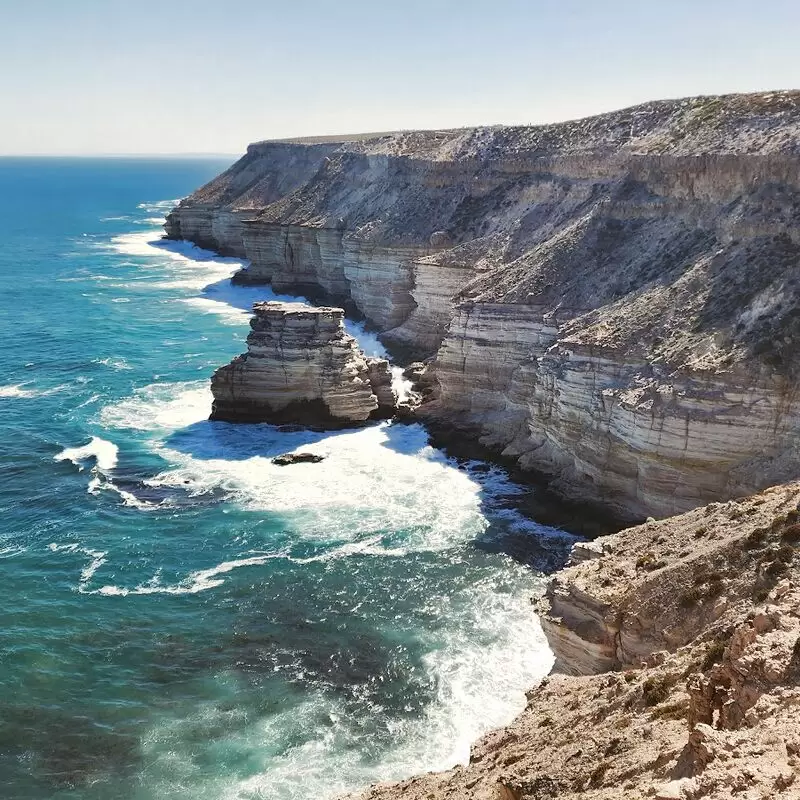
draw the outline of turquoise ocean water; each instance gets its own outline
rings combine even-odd
[[[228,800],[318,798],[466,760],[470,741],[489,728],[509,721],[524,705],[524,693],[552,664],[529,601],[542,582],[536,569],[562,550],[566,539],[519,516],[509,504],[517,489],[499,469],[478,464],[458,465],[430,447],[422,427],[382,423],[354,431],[325,434],[208,422],[210,372],[244,349],[250,303],[271,296],[268,289],[230,287],[229,278],[239,263],[178,243],[159,242],[165,210],[227,165],[217,160],[0,159],[0,611],[0,794],[3,798]],[[321,464],[274,467],[270,457],[302,447],[327,456]],[[380,352],[376,338],[351,325],[367,351]]]

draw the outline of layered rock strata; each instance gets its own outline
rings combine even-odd
[[[800,511],[800,483],[773,488],[737,503],[714,504],[671,519],[640,526],[573,548],[574,564],[552,579],[543,602],[545,631],[557,656],[556,673],[528,693],[527,709],[508,727],[491,732],[473,746],[468,765],[366,790],[358,800],[556,800],[620,800],[671,800],[788,799],[800,797],[800,724],[795,713],[800,700]]]
[[[742,496],[800,473],[796,366],[800,336],[800,92],[775,92],[655,102],[583,120],[539,127],[497,127],[253,144],[240,162],[180,204],[167,218],[167,234],[250,259],[240,279],[333,299],[362,314],[391,343],[430,361],[426,382],[433,387],[418,413],[441,426],[450,426],[550,480],[551,488],[570,498],[600,504],[627,521],[675,514],[714,500]]]
[[[299,303],[264,302],[254,304],[251,331],[247,338],[248,351],[214,373],[211,385],[214,400],[211,419],[235,422],[297,423],[311,426],[336,427],[358,424],[378,416],[391,416],[395,403],[388,361],[368,358],[358,348],[356,340],[344,332],[344,312],[341,308],[315,307]]]

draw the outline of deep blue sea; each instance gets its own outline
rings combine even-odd
[[[522,517],[512,507],[517,489],[499,469],[475,463],[458,465],[430,446],[421,426],[383,423],[344,433],[281,432],[271,426],[210,423],[209,377],[214,369],[245,349],[250,303],[272,296],[269,289],[231,287],[229,278],[239,264],[186,244],[160,242],[163,215],[175,202],[228,166],[217,159],[9,159],[0,159],[0,576],[0,797],[97,800],[322,800],[371,783],[465,761],[470,741],[523,709],[524,691],[548,671],[552,661],[529,601],[542,584],[535,566],[563,547],[565,538]],[[322,463],[275,467],[270,457],[301,447],[327,456]],[[367,351],[381,352],[376,338],[351,324]]]

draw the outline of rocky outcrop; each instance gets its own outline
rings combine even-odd
[[[390,415],[395,404],[388,362],[382,359],[369,359],[359,350],[355,339],[344,332],[344,310],[339,308],[315,307],[297,303],[266,302],[255,304],[250,333],[247,339],[248,351],[214,373],[211,384],[214,399],[211,418],[216,421],[294,423],[323,427],[338,427],[362,423],[371,418]]]
[[[680,516],[635,527],[579,546],[573,565],[552,577],[541,605],[543,627],[557,658],[556,670],[581,676],[615,669],[637,668],[658,651],[671,651],[685,645],[714,624],[736,604],[752,605],[753,599],[763,598],[790,571],[800,534],[799,491],[798,484],[780,486],[749,499],[707,506]]]
[[[469,763],[441,773],[418,776],[397,784],[375,785],[359,796],[359,800],[442,800],[456,796],[460,800],[576,800],[589,797],[599,800],[704,800],[800,798],[800,728],[796,713],[800,698],[800,566],[796,550],[800,537],[800,483],[777,487],[739,502],[712,505],[669,520],[650,523],[576,546],[572,565],[551,581],[543,602],[545,630],[557,656],[557,667],[574,674],[554,674],[528,693],[527,709],[510,725],[487,735],[473,746]]]
[[[254,144],[238,164],[181,203],[167,218],[167,234],[250,259],[238,278],[333,300],[364,316],[393,345],[428,361],[426,401],[417,413],[440,426],[455,428],[549,480],[551,488],[569,498],[603,505],[625,521],[681,513],[704,503],[741,496],[800,474],[797,407],[800,282],[796,276],[800,247],[800,92],[774,92],[657,102],[577,121],[538,127],[498,127]]]
[[[272,459],[272,463],[279,466],[286,466],[301,463],[319,463],[324,460],[324,456],[309,452],[298,452],[294,453],[287,453],[277,456]]]

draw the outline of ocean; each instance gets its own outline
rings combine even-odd
[[[0,164],[0,576],[0,795],[6,800],[34,798],[89,800],[322,800],[368,785],[466,761],[471,740],[508,721],[525,706],[524,691],[547,673],[553,662],[530,602],[542,588],[542,570],[562,553],[571,537],[526,519],[513,506],[521,491],[498,466],[455,462],[431,446],[422,426],[383,422],[354,430],[323,433],[209,422],[211,372],[245,349],[250,304],[276,296],[266,287],[232,287],[228,278],[241,264],[183,243],[161,241],[163,217],[173,204],[228,165],[217,159],[1,159]],[[271,457],[300,447],[326,456],[320,464],[272,465]],[[369,353],[382,353],[378,339],[354,322],[347,325]]]

